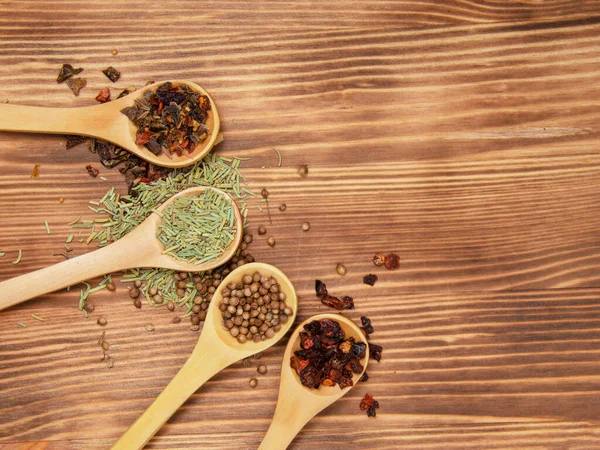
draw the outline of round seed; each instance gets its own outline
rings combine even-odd
[[[140,288],[142,285],[142,281],[140,280],[136,280],[134,281],[134,285],[136,288]]]
[[[140,294],[140,290],[136,287],[131,287],[129,291],[129,296],[134,299],[139,297]]]
[[[142,303],[140,299],[138,298],[136,299],[135,299],[133,303],[135,307],[139,309],[142,308]]]
[[[155,328],[153,324],[149,323],[148,323],[144,325],[145,330],[151,332],[152,330],[153,332]]]
[[[304,222],[302,225],[302,230],[304,231],[308,231],[310,228],[310,223],[308,222]]]
[[[263,235],[266,234],[267,230],[266,229],[263,225],[260,225],[258,229],[258,233],[259,235]]]
[[[343,275],[342,276],[346,274],[347,270],[344,264],[338,263],[336,267],[336,271],[339,275]]]
[[[299,176],[304,178],[305,177],[308,175],[308,166],[306,165],[302,165],[298,168],[298,172]]]
[[[157,295],[158,294],[158,290],[154,287],[152,287],[148,289],[148,294],[151,296]]]
[[[269,237],[267,241],[268,245],[272,247],[274,247],[276,243],[275,239],[273,237]]]
[[[102,341],[101,346],[104,351],[108,351],[110,348],[110,344],[106,341]]]
[[[106,288],[110,291],[115,291],[116,289],[116,287],[113,282],[108,282],[106,286]]]
[[[175,305],[173,301],[168,301],[167,304],[167,309],[171,311],[173,311],[175,309]]]
[[[257,386],[258,382],[259,381],[255,378],[253,378],[249,380],[249,385],[251,388],[255,388]]]
[[[253,238],[254,237],[250,234],[246,234],[243,239],[246,244],[250,244],[252,242]]]
[[[257,371],[258,373],[262,375],[266,374],[268,370],[266,365],[262,364],[258,366]]]
[[[283,210],[284,212],[287,208],[286,204],[282,204],[279,206],[279,210],[283,212]]]
[[[103,317],[101,317],[97,320],[97,324],[101,326],[105,326],[107,324],[107,320]]]

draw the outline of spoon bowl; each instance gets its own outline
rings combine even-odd
[[[170,206],[175,199],[187,196],[199,195],[209,189],[231,201],[236,225],[236,232],[234,238],[225,252],[214,260],[199,265],[183,261],[163,253],[163,246],[157,238],[158,228],[162,220],[159,214],[153,213],[137,227],[122,238],[107,246],[94,251],[30,273],[0,283],[0,310],[53,291],[105,274],[128,269],[144,267],[161,268],[187,272],[200,272],[212,269],[225,263],[235,254],[241,242],[243,231],[243,220],[235,202],[229,195],[218,189],[210,187],[198,187],[187,189],[173,196],[156,209],[161,212]]]
[[[258,450],[283,450],[290,444],[300,430],[318,413],[348,393],[358,382],[366,370],[369,358],[369,352],[368,343],[360,328],[349,319],[338,314],[327,314],[312,316],[297,326],[290,337],[283,358],[278,401],[272,422]],[[339,385],[331,386],[320,385],[318,389],[312,389],[303,385],[298,375],[290,366],[290,360],[296,350],[300,350],[300,333],[307,323],[324,319],[330,319],[338,322],[343,330],[346,337],[354,337],[355,341],[367,344],[365,356],[361,362],[363,369],[362,373],[353,375],[353,385],[340,390]]]
[[[7,104],[0,104],[0,130],[7,131],[55,134],[75,134],[93,137],[109,141],[151,163],[165,167],[176,168],[188,166],[202,159],[219,141],[220,119],[214,100],[203,88],[193,82],[175,80],[170,82],[175,85],[184,84],[201,94],[207,96],[212,104],[206,123],[210,130],[210,134],[204,141],[199,143],[192,153],[171,157],[163,153],[155,155],[145,147],[136,144],[136,126],[120,111],[134,104],[134,100],[142,98],[146,91],[155,91],[163,82],[157,82],[137,90],[124,97],[109,102],[86,107],[66,108],[54,108]]]
[[[201,386],[221,370],[237,361],[265,350],[279,341],[290,329],[295,319],[298,306],[294,287],[285,274],[275,267],[264,263],[248,263],[237,268],[224,278],[213,295],[199,340],[187,362],[149,408],[143,414],[112,446],[112,450],[128,450],[141,449],[184,402]],[[262,275],[275,277],[278,281],[282,292],[286,294],[286,302],[293,310],[293,314],[273,337],[264,341],[240,343],[224,329],[222,316],[218,306],[222,299],[222,291],[228,283],[240,281],[245,274],[251,275],[257,271]]]

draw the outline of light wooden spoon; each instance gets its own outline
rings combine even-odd
[[[304,325],[316,320],[329,319],[339,322],[347,337],[353,337],[357,342],[361,341],[367,344],[365,358],[361,362],[365,368],[362,373],[352,377],[355,386],[366,369],[369,357],[369,351],[368,344],[364,335],[358,327],[350,320],[338,314],[320,314],[309,318],[300,324],[291,335],[283,357],[278,401],[272,422],[258,450],[285,450],[301,429],[318,413],[345,395],[353,386],[340,389],[338,385],[330,387],[321,385],[318,389],[311,389],[301,384],[299,377],[290,365],[290,360],[296,350],[300,350],[300,332],[304,330]]]
[[[187,154],[180,157],[173,155],[172,159],[163,153],[157,156],[143,146],[139,146],[135,143],[136,127],[124,114],[120,112],[123,108],[133,105],[135,99],[141,98],[146,91],[152,91],[165,82],[158,82],[140,89],[122,98],[105,103],[86,107],[66,108],[57,108],[4,104],[0,104],[0,130],[22,132],[58,134],[74,134],[94,137],[109,141],[123,148],[147,161],[160,166],[173,168],[188,166],[202,159],[212,148],[217,142],[220,126],[220,121],[215,102],[204,89],[196,84],[188,81],[170,81],[174,84],[185,84],[209,98],[211,103],[211,109],[205,125],[211,130],[209,137],[199,144],[191,154]]]
[[[273,266],[262,263],[250,263],[239,267],[230,273],[221,283],[213,295],[199,340],[190,357],[182,368],[154,402],[111,448],[115,450],[130,450],[141,449],[183,403],[201,386],[218,372],[235,362],[265,350],[280,340],[290,329],[295,319],[297,310],[297,298],[293,285],[283,272]],[[222,297],[222,290],[229,282],[238,281],[246,274],[252,275],[256,270],[262,275],[275,277],[280,283],[281,292],[286,294],[286,302],[295,312],[272,338],[260,342],[248,341],[241,344],[224,329],[222,315],[218,307]]]
[[[158,214],[153,213],[137,227],[116,242],[94,251],[62,262],[0,283],[0,310],[53,291],[102,275],[126,269],[146,267],[161,268],[190,272],[200,272],[220,266],[234,255],[241,241],[243,232],[243,220],[235,202],[224,192],[212,187],[197,187],[184,190],[163,203],[157,210],[163,212],[176,198],[201,194],[207,189],[212,189],[232,202],[236,225],[236,234],[227,251],[213,261],[201,264],[193,264],[178,260],[171,256],[162,253],[164,248],[156,236],[161,219]]]

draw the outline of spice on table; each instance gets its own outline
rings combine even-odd
[[[170,82],[160,84],[154,91],[146,91],[142,97],[135,100],[134,105],[121,110],[137,127],[136,144],[145,146],[151,153],[158,155],[165,152],[168,156],[175,155],[180,156],[194,152],[196,146],[210,135],[211,131],[206,123],[211,106],[209,97],[195,91],[186,84],[174,84]]]
[[[369,343],[369,348],[370,356],[378,362],[380,361],[382,353],[382,347],[378,345],[371,343]]]
[[[266,234],[267,230],[266,229],[263,225],[260,225],[258,229],[258,233],[259,235],[263,235]]]
[[[254,359],[259,360],[262,358],[263,354],[264,353],[260,352],[253,355],[253,357]]]
[[[101,326],[105,326],[107,323],[107,322],[106,318],[102,317],[101,317],[97,320],[97,324]]]
[[[18,325],[22,327],[22,328],[26,328],[26,325],[24,323],[20,322],[18,322]]]
[[[86,168],[87,172],[91,177],[95,178],[98,176],[99,172],[99,170],[90,165],[87,165]]]
[[[102,71],[104,75],[108,78],[114,83],[115,82],[119,79],[121,74],[118,70],[111,66]]]
[[[251,378],[249,381],[249,385],[251,388],[255,388],[257,386],[258,382],[259,381],[255,378]]]
[[[101,103],[105,103],[110,101],[111,100],[111,96],[110,91],[108,87],[106,87],[99,91],[99,92],[95,98],[95,100]]]
[[[175,324],[181,323],[182,319],[181,317],[177,316],[172,318],[172,323]]]
[[[87,137],[78,135],[67,135],[66,138],[65,148],[70,149],[83,143],[87,141],[88,139]]]
[[[63,82],[74,75],[78,74],[84,70],[83,68],[75,68],[70,64],[63,64],[58,76],[57,77],[57,83],[61,83]]]
[[[310,223],[308,222],[303,222],[302,225],[302,231],[306,231],[310,230]]]
[[[341,390],[354,384],[353,376],[362,373],[364,368],[360,361],[364,359],[366,354],[366,345],[362,342],[356,342],[353,337],[346,338],[343,330],[337,321],[330,319],[323,319],[310,322],[304,326],[304,331],[300,331],[300,349],[294,352],[289,364],[299,376],[302,384],[307,387],[316,389],[322,386],[334,386],[338,384]]]
[[[336,266],[336,271],[338,274],[343,276],[344,275],[347,273],[347,270],[344,264],[338,263]]]
[[[298,173],[300,177],[306,177],[308,174],[308,166],[306,165],[301,165],[298,169]]]
[[[373,259],[373,262],[375,266],[382,266],[385,262],[385,255],[383,254],[376,254]]]
[[[129,289],[129,296],[134,299],[139,297],[140,293],[140,289],[134,286]]]
[[[375,283],[378,279],[377,275],[373,274],[369,274],[363,277],[363,283],[372,286],[374,286]]]
[[[276,278],[271,276],[264,276],[259,271],[252,273],[245,273],[238,282],[231,282],[221,291],[222,299],[218,307],[222,315],[224,328],[242,344],[250,340],[258,342],[271,338],[281,329],[281,325],[287,323],[293,314],[293,310],[286,304],[287,297]]]
[[[30,177],[33,178],[38,177],[40,173],[39,171],[40,167],[40,165],[39,164],[35,164],[31,174]]]
[[[362,326],[360,327],[363,332],[367,338],[374,332],[374,329],[369,318],[365,316],[361,316],[361,322]]]
[[[257,371],[258,373],[262,375],[266,374],[268,370],[266,365],[262,364],[258,366]]]
[[[7,254],[5,252],[0,252],[0,257],[3,257]]]
[[[320,280],[315,280],[315,288],[316,294],[324,305],[340,310],[347,309],[354,309],[353,297],[345,296],[340,299],[336,297],[329,295],[326,287],[325,283]]]
[[[58,201],[59,201],[60,204],[64,203],[64,198],[62,197],[60,197]]]
[[[104,351],[108,351],[110,348],[110,344],[106,341],[103,340],[101,344],[101,346]]]
[[[359,382],[367,382],[369,378],[369,376],[367,372],[368,371],[365,371],[359,380]]]
[[[81,89],[82,89],[87,85],[87,81],[85,79],[79,78],[68,78],[66,82],[67,85],[72,91],[75,96],[78,96]]]
[[[16,259],[10,263],[14,264],[17,264],[21,262],[22,258],[22,251],[20,248],[18,251],[18,255]]]
[[[272,147],[270,148],[275,151],[277,153],[278,157],[278,167],[281,167],[282,161],[281,153],[276,148]]]
[[[48,220],[44,220],[45,228],[47,232],[48,235],[52,234],[51,233],[48,222],[46,221]]]
[[[376,417],[376,411],[379,407],[378,401],[374,399],[371,395],[367,393],[361,401],[359,406],[361,411],[367,410],[367,416],[372,417]]]
[[[274,247],[276,244],[276,242],[274,238],[273,237],[269,237],[267,241],[268,245],[272,247]]]
[[[84,307],[85,310],[89,313],[89,312],[93,312],[95,308],[95,305],[93,303],[89,302],[85,302]]]
[[[320,280],[316,279],[318,280],[315,280],[315,289],[317,297],[321,297],[319,298],[326,297],[328,294],[328,290],[327,292],[326,284]]]
[[[114,56],[118,54],[118,50],[117,49],[113,49],[111,52],[112,55]]]
[[[142,303],[140,299],[138,298],[136,298],[133,303],[134,305],[137,309],[141,309],[142,307]]]
[[[163,253],[191,264],[200,264],[212,261],[227,251],[236,234],[235,216],[232,202],[212,189],[208,189],[199,195],[181,197],[174,200],[170,206],[161,213],[162,219],[158,227],[157,237],[164,247]]]
[[[279,206],[279,210],[283,212],[283,210],[284,212],[287,208],[286,204],[282,204]]]
[[[148,323],[144,325],[145,330],[149,332],[154,331],[155,329],[154,325],[150,323]]]
[[[116,289],[116,288],[115,284],[111,281],[109,281],[106,285],[107,290],[111,291],[115,291]]]
[[[44,321],[46,320],[41,317],[35,314],[31,314],[31,317],[39,321]]]
[[[393,253],[389,253],[388,255],[380,254],[376,254],[373,259],[374,265],[379,266],[384,265],[387,270],[396,270],[400,265],[400,260],[399,256]]]

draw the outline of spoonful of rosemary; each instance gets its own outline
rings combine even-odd
[[[113,101],[86,107],[66,108],[57,108],[4,104],[0,104],[0,130],[31,133],[74,134],[94,137],[112,142],[147,161],[160,166],[174,168],[188,166],[202,159],[217,142],[221,122],[214,101],[203,88],[189,81],[168,81],[154,83]]]
[[[62,262],[0,283],[0,310],[53,291],[102,275],[122,270],[141,267],[163,268],[186,272],[202,272],[222,265],[234,255],[241,241],[243,232],[243,219],[234,201],[224,192],[212,187],[197,187],[184,190],[167,200],[136,228],[115,242],[92,252]]]

